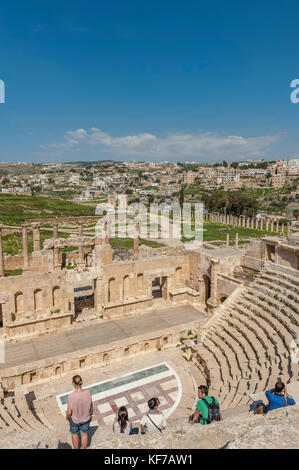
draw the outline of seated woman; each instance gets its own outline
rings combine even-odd
[[[149,400],[148,403],[149,410],[147,414],[142,417],[141,422],[141,434],[150,433],[162,433],[162,430],[166,427],[166,422],[165,417],[162,412],[158,410],[160,403],[159,399],[155,397]]]
[[[261,401],[257,402],[256,407],[254,414],[261,414],[263,415],[272,410],[287,406],[291,406],[296,404],[294,399],[288,395],[286,386],[281,380],[281,378],[278,378],[274,389],[271,389],[265,392],[265,394],[268,400],[268,405],[266,405]]]
[[[129,420],[128,416],[128,412],[125,406],[121,406],[118,411],[118,415],[115,420],[113,424],[113,432],[116,433],[123,433],[127,435],[130,435],[132,428],[132,424]]]

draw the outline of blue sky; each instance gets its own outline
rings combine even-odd
[[[299,106],[290,102],[290,82],[299,76],[299,4],[294,0],[226,1],[177,0],[101,1],[14,0],[2,3],[0,19],[0,77],[6,84],[5,104],[0,104],[0,161],[62,161],[114,159],[125,160],[180,160],[215,161],[254,158],[276,159],[299,155],[298,127],[299,121]]]

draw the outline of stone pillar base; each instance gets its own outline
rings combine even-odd
[[[218,303],[215,299],[211,298],[209,300],[208,298],[207,305],[208,311],[209,313],[213,313],[216,308],[218,307]]]

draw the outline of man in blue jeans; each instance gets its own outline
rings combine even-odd
[[[286,387],[279,377],[274,388],[275,389],[271,389],[265,392],[265,394],[268,400],[268,405],[265,405],[262,401],[258,401],[254,414],[259,414],[263,415],[272,410],[287,406],[291,406],[296,404],[294,399],[288,395]]]

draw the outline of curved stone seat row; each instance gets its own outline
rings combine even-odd
[[[292,380],[298,380],[299,372],[299,366],[292,358],[292,345],[299,336],[298,318],[299,314],[299,279],[290,273],[267,269],[263,271],[217,319],[209,328],[205,334],[201,344],[194,345],[192,360],[203,369],[203,362],[205,366],[207,382],[210,387],[210,393],[215,394],[219,400],[223,409],[249,404],[251,394],[267,389],[279,375],[287,384]]]

